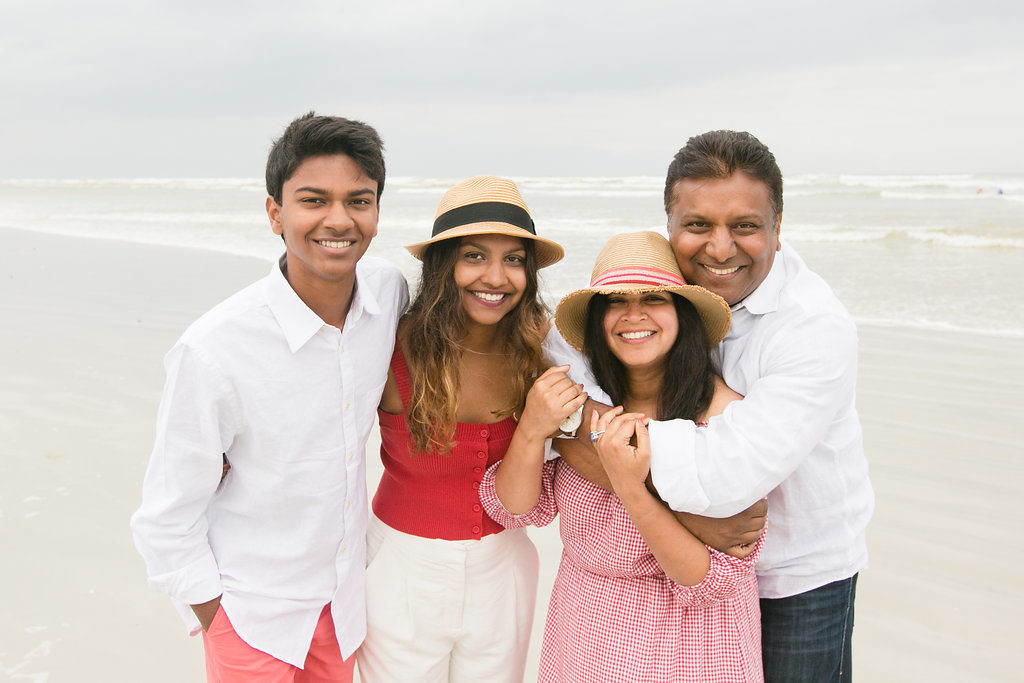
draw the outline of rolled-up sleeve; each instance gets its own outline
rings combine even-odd
[[[508,511],[497,496],[495,489],[495,473],[500,463],[495,463],[485,472],[479,491],[480,500],[485,512],[497,523],[508,529],[521,528],[528,526],[544,527],[554,520],[558,512],[553,490],[553,482],[557,461],[547,461],[543,467],[541,477],[542,490],[537,503],[530,511],[520,514],[515,514]]]
[[[720,552],[708,546],[710,557],[709,570],[701,582],[692,586],[686,586],[671,582],[672,590],[676,597],[685,607],[700,607],[730,599],[736,595],[744,585],[753,580],[755,572],[755,566],[764,544],[764,534],[757,540],[754,550],[746,557],[741,559]]]
[[[856,331],[850,320],[835,316],[809,316],[786,327],[759,350],[758,379],[748,386],[745,399],[729,404],[721,415],[710,418],[708,428],[697,428],[692,421],[678,420],[650,423],[652,479],[661,497],[675,510],[714,517],[726,517],[743,510],[773,490],[797,468],[820,443],[841,411],[851,404],[856,387],[857,357]]]
[[[157,417],[155,444],[143,484],[143,502],[131,519],[134,541],[147,566],[150,586],[185,604],[197,604],[213,599],[222,593],[220,572],[207,538],[208,525],[207,507],[220,482],[222,473],[222,454],[228,451],[240,420],[240,408],[229,383],[217,369],[216,365],[198,349],[179,343],[165,357],[167,378]]]

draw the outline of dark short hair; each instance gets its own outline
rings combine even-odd
[[[781,171],[773,155],[766,145],[749,133],[729,130],[718,130],[704,133],[690,138],[685,146],[677,152],[668,168],[664,192],[665,211],[671,212],[674,186],[681,179],[726,178],[738,171],[764,183],[769,191],[771,204],[776,216],[781,215],[783,204],[783,183]]]
[[[714,368],[702,321],[695,307],[687,299],[672,293],[672,299],[678,321],[678,334],[668,353],[658,403],[658,420],[677,419],[695,420],[707,410],[714,393]],[[628,386],[627,369],[608,347],[602,322],[609,305],[607,295],[595,294],[588,303],[587,319],[584,330],[584,353],[599,385],[609,396],[614,404],[621,405],[625,399]]]
[[[319,116],[311,111],[290,123],[279,139],[274,142],[269,153],[266,168],[266,188],[268,193],[280,205],[282,201],[282,189],[284,184],[307,158],[326,155],[343,154],[355,161],[366,175],[377,182],[377,200],[382,194],[385,182],[385,164],[383,156],[383,144],[376,130],[366,123],[335,116]]]

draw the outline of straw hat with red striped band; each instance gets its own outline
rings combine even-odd
[[[492,176],[476,176],[459,183],[447,191],[440,201],[433,226],[431,239],[405,247],[412,255],[421,260],[428,246],[440,241],[470,235],[495,234],[508,235],[534,241],[537,267],[541,268],[555,263],[563,258],[564,250],[558,243],[537,236],[532,218],[526,205],[513,181]]]
[[[605,245],[597,257],[592,273],[590,287],[575,291],[562,298],[557,307],[555,317],[556,326],[565,340],[578,350],[583,350],[585,325],[589,301],[596,294],[629,293],[664,291],[675,293],[691,302],[701,317],[709,346],[717,345],[729,329],[731,318],[729,306],[723,298],[701,287],[686,284],[681,274],[669,243],[663,236],[651,231],[616,234]]]

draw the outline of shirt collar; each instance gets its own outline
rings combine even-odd
[[[770,271],[757,288],[743,300],[732,307],[734,313],[743,307],[752,314],[759,315],[778,310],[780,296],[786,277],[786,254],[789,247],[780,241],[780,250],[776,252]]]
[[[267,295],[268,303],[272,313],[282,329],[291,352],[294,353],[304,346],[326,323],[303,302],[288,282],[282,270],[286,256],[282,255],[272,266],[268,278]],[[346,324],[357,321],[364,312],[368,315],[376,315],[381,312],[381,308],[370,286],[361,286],[360,264],[357,264],[353,295],[349,311],[346,318]]]

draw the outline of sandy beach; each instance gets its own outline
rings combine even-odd
[[[0,681],[203,681],[201,640],[188,637],[167,598],[147,588],[143,563],[132,546],[127,519],[138,504],[163,377],[162,356],[189,323],[212,305],[267,272],[265,261],[204,251],[47,235],[0,228],[0,312],[4,321],[0,359],[0,434],[4,464],[0,480],[0,532],[5,556],[0,566]],[[1017,520],[1019,491],[1024,485],[1024,338],[862,326],[859,407],[878,505],[869,532],[871,567],[860,575],[854,643],[856,677],[863,681],[1019,681],[1016,628],[1024,619],[1023,549]],[[527,681],[535,676],[547,597],[561,548],[554,527],[532,534],[541,553],[542,575]],[[367,451],[371,492],[381,471],[375,442]]]

